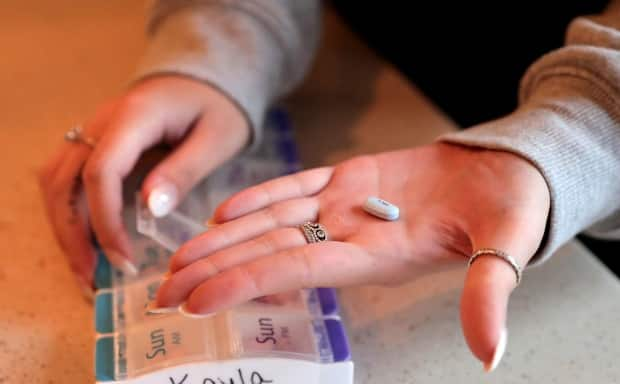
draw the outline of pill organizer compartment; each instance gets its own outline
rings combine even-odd
[[[96,311],[96,330],[100,333],[109,333],[137,325],[146,324],[162,317],[177,317],[188,318],[177,312],[162,314],[147,313],[147,305],[155,299],[157,291],[162,281],[160,275],[153,275],[139,280],[110,289],[100,290],[95,297]],[[313,317],[337,316],[337,308],[331,306],[331,295],[316,289],[307,289],[262,297],[248,302],[235,307],[235,312],[246,313],[254,313],[271,315],[286,314],[296,314],[309,315]]]
[[[317,319],[304,314],[266,314],[232,311],[216,314],[211,317],[197,319],[180,316],[164,316],[143,324],[125,329],[114,334],[101,337],[97,340],[97,359],[99,380],[124,380],[134,378],[171,367],[199,362],[204,364],[235,360],[242,366],[247,359],[279,359],[324,364],[350,361],[349,351],[343,327],[337,319]],[[108,374],[114,377],[105,377],[106,367]]]
[[[231,341],[240,344],[234,349],[240,352],[239,357],[274,357],[307,360],[317,362],[331,362],[333,358],[329,344],[324,341],[327,336],[322,319],[314,319],[303,313],[271,313],[231,311]]]
[[[131,327],[114,336],[115,376],[117,380],[139,376],[152,371],[175,365],[197,361],[213,361],[218,359],[218,339],[227,340],[226,335],[220,333],[225,332],[225,327],[216,327],[218,319],[214,318],[200,319],[190,319],[178,317],[169,317],[153,321],[137,327]]]

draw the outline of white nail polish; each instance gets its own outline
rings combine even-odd
[[[150,315],[156,315],[167,314],[171,313],[178,312],[178,307],[158,307],[156,301],[152,301],[147,304],[147,306],[145,312]]]
[[[135,265],[125,258],[119,265],[119,268],[123,273],[133,277],[138,275],[138,271]]]
[[[186,303],[184,303],[178,307],[179,311],[179,312],[185,316],[192,318],[201,319],[207,318],[212,316],[216,313],[197,313],[189,312],[186,306]]]
[[[217,226],[218,225],[213,218],[211,218],[204,222],[204,225],[209,229]]]
[[[491,372],[495,370],[504,355],[507,343],[507,331],[505,327],[500,333],[500,336],[491,361],[484,364],[484,370],[487,372]]]
[[[138,270],[134,264],[125,257],[118,252],[114,250],[108,249],[104,249],[104,252],[111,264],[116,268],[121,271],[125,274],[132,277],[138,275]]]
[[[147,203],[151,214],[157,218],[165,216],[172,211],[177,201],[178,195],[176,187],[170,183],[164,183],[154,188],[149,194]]]

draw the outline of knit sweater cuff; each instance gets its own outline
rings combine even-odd
[[[589,81],[575,76],[554,76],[541,81],[528,98],[527,102],[509,116],[462,131],[441,136],[438,140],[464,145],[511,152],[528,160],[539,170],[545,179],[550,190],[551,206],[546,235],[530,265],[544,261],[560,246],[579,232],[609,215],[610,206],[615,206],[620,192],[619,174],[620,166],[620,111],[613,95]]]
[[[257,20],[236,10],[220,6],[204,6],[180,9],[166,16],[151,32],[150,41],[145,55],[135,76],[136,81],[157,75],[176,74],[194,78],[216,88],[231,100],[245,116],[252,132],[250,147],[255,147],[260,141],[263,122],[266,110],[278,91],[276,87],[281,83],[279,66],[282,61],[282,52],[272,40],[271,36]]]

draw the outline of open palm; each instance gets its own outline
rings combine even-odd
[[[368,283],[399,283],[449,264],[465,264],[472,251],[484,247],[501,249],[513,255],[524,266],[538,248],[544,233],[549,204],[547,186],[535,167],[517,156],[503,152],[478,150],[445,144],[434,144],[426,147],[353,158],[334,167],[315,169],[276,179],[240,192],[223,203],[216,212],[213,220],[219,225],[184,245],[171,259],[171,275],[158,291],[157,306],[170,307],[185,303],[186,310],[197,313],[210,313],[258,297],[306,287],[354,285]],[[505,312],[508,296],[515,285],[515,276],[509,265],[497,258],[485,257],[472,266],[467,279],[462,308],[465,333],[475,354],[484,361],[491,355],[505,321]],[[377,196],[400,207],[400,218],[395,221],[384,221],[363,211],[362,207],[368,196]],[[329,233],[329,241],[308,244],[298,226],[308,221],[321,223]],[[471,337],[479,341],[480,347],[473,346]],[[469,304],[467,286],[472,286]]]

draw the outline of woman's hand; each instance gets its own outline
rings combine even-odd
[[[39,176],[49,217],[56,235],[84,289],[90,289],[96,260],[91,240],[91,227],[112,264],[127,273],[135,273],[136,269],[130,258],[131,252],[129,240],[121,219],[122,199],[122,180],[129,174],[143,151],[161,142],[177,145],[174,151],[151,171],[142,185],[142,195],[155,216],[162,216],[174,208],[178,201],[200,180],[210,171],[237,153],[249,140],[249,127],[243,115],[229,99],[213,88],[200,82],[177,76],[164,76],[148,79],[138,84],[126,94],[104,106],[84,129],[84,136],[93,138],[96,144],[93,148],[81,143],[64,143],[56,155],[49,160]]]
[[[544,234],[549,206],[549,193],[544,180],[535,167],[518,156],[505,152],[481,150],[440,143],[425,147],[351,159],[331,168],[319,168],[280,178],[245,190],[231,197],[218,208],[213,220],[220,225],[184,245],[171,259],[171,274],[159,289],[156,303],[158,307],[175,307],[183,303],[186,311],[196,313],[211,313],[261,296],[308,287],[327,286],[344,286],[369,283],[397,284],[450,264],[464,265],[474,250],[489,247],[509,252],[523,267],[536,251]],[[469,269],[462,299],[462,322],[466,338],[474,354],[484,362],[490,362],[505,322],[508,297],[516,284],[515,273],[508,263],[496,257],[482,256]],[[400,207],[400,218],[391,223],[363,212],[362,207],[368,196],[378,196]],[[297,226],[307,221],[318,222],[326,226],[330,241],[309,244]]]

